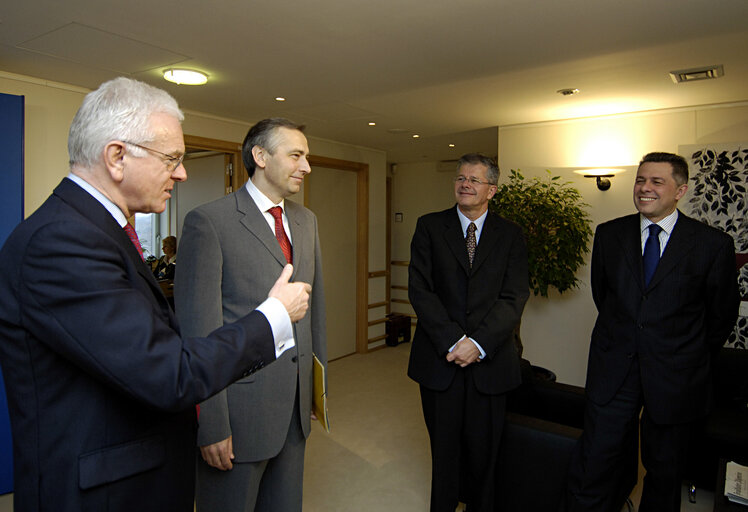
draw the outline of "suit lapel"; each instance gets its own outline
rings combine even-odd
[[[474,272],[486,261],[493,248],[500,238],[500,227],[495,216],[489,211],[480,234],[480,238],[477,246],[471,271]]]
[[[625,218],[625,224],[623,229],[618,232],[619,244],[630,272],[642,291],[645,289],[643,281],[643,270],[640,223],[639,218],[639,214],[634,214]]]
[[[285,211],[288,219],[291,236],[292,249],[294,263],[302,261],[306,257],[306,249],[314,245],[310,237],[313,235],[313,231],[305,227],[302,222],[300,206],[292,201],[285,200]],[[294,264],[294,272],[292,278],[295,277],[300,265]]]
[[[286,264],[286,260],[274,233],[268,224],[263,214],[259,209],[244,186],[234,194],[237,202],[237,209],[243,216],[240,221],[242,225],[264,245],[272,256],[283,266]]]
[[[668,275],[683,257],[690,252],[696,242],[696,238],[693,234],[693,225],[691,219],[679,211],[679,216],[657,267],[648,288],[656,286],[664,277]]]
[[[464,270],[466,274],[470,274],[470,267],[468,259],[466,244],[464,236],[457,212],[456,207],[445,211],[445,227],[444,236],[446,244]]]
[[[159,305],[166,305],[166,309],[170,310],[162,291],[149,268],[144,262],[140,255],[127,234],[105,207],[87,192],[70,180],[64,179],[54,192],[70,206],[113,239],[122,247],[132,261],[138,273],[148,284],[155,297],[159,298]]]

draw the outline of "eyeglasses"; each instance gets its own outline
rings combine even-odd
[[[149,152],[157,154],[163,157],[167,160],[167,170],[170,172],[174,172],[183,162],[185,155],[178,156],[172,156],[157,150],[127,141],[122,141],[128,144],[134,146]]]
[[[494,183],[482,181],[475,177],[467,177],[461,175],[453,177],[453,181],[461,185],[467,181],[472,185],[495,185]]]

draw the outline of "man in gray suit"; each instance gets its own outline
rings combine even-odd
[[[176,312],[186,335],[205,334],[244,315],[262,302],[286,263],[293,263],[293,280],[312,283],[308,314],[293,326],[295,345],[280,356],[275,363],[238,381],[200,405],[198,441],[202,458],[198,463],[197,511],[301,511],[305,440],[311,428],[313,353],[326,365],[325,315],[317,219],[311,211],[285,198],[299,191],[303,179],[311,170],[307,159],[309,151],[302,127],[285,119],[273,118],[261,121],[250,129],[243,143],[243,159],[251,179],[239,191],[194,209],[185,218],[179,249],[180,262],[175,281]]]

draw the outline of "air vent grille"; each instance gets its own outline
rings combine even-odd
[[[674,83],[680,83],[719,78],[724,75],[724,70],[722,65],[712,66],[672,71],[669,74]]]

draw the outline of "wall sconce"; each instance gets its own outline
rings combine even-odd
[[[602,191],[608,190],[611,185],[610,178],[623,171],[623,169],[596,168],[576,170],[574,172],[582,175],[587,178],[595,178],[596,180],[597,188]]]

